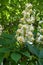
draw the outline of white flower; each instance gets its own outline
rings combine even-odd
[[[28,18],[27,17],[29,18],[30,17],[30,13],[26,11],[21,12],[23,13],[24,18]]]
[[[28,29],[28,25],[23,25],[22,28],[24,29]]]
[[[24,9],[22,13],[24,16],[26,13],[26,11]]]
[[[31,8],[29,11],[30,14],[33,12]]]
[[[32,36],[31,41],[33,42],[35,40]]]
[[[39,31],[37,34],[38,38],[40,35]]]
[[[38,26],[39,29],[41,29],[41,26]]]
[[[2,25],[0,25],[0,30],[3,30]]]
[[[28,33],[28,36],[33,37],[33,34],[30,30]]]
[[[36,42],[40,42],[40,36],[37,40],[36,38]]]
[[[43,35],[40,35],[40,38],[43,39]]]
[[[41,30],[39,31],[43,33],[43,29],[39,29]]]
[[[35,19],[32,15],[31,18],[32,23],[34,23]]]
[[[19,24],[18,27],[20,28],[24,25],[21,24]]]
[[[40,35],[37,39],[37,40],[35,41],[40,42],[43,40],[43,35]]]
[[[17,36],[17,41],[20,43],[25,42],[25,41],[23,36],[19,36],[18,38]]]
[[[16,32],[17,36],[20,35],[24,35],[24,31],[21,27],[21,29],[18,29]]]
[[[32,24],[30,26],[30,31],[34,31],[34,28]]]
[[[43,23],[43,21],[39,21],[39,24]]]
[[[30,18],[30,13],[28,12],[27,11],[25,16],[24,14],[24,18]]]
[[[30,18],[26,18],[27,23],[30,24],[34,23],[35,19],[36,18],[32,17]]]
[[[21,21],[24,21],[24,18],[21,18]]]
[[[21,33],[21,29],[18,29],[16,33],[18,34]]]
[[[19,22],[22,23],[26,23],[24,18],[21,18]]]
[[[27,18],[26,20],[28,24],[32,24],[32,23],[31,19]]]
[[[33,42],[27,41],[29,44],[33,44]]]
[[[40,35],[37,39],[36,41],[39,43],[43,44],[43,35]]]

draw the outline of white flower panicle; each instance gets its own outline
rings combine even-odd
[[[28,42],[29,44],[33,44],[34,39],[34,35],[33,34],[34,28],[33,23],[35,22],[35,18],[32,13],[33,13],[32,6],[32,4],[31,3],[27,3],[25,9],[24,11],[23,9],[22,15],[23,13],[23,18],[20,19],[20,25],[19,23],[18,28],[16,32],[16,37],[17,41],[21,44],[21,43]]]
[[[0,25],[0,36],[2,34],[2,30],[3,30],[1,23]]]
[[[37,34],[36,39],[34,39],[34,33],[33,35],[34,30],[34,26],[33,25],[35,22],[35,16],[36,10],[34,9],[33,11],[32,8],[33,7],[31,3],[27,3],[25,7],[25,11],[24,9],[22,13],[23,14],[23,18],[21,18],[19,22],[21,23],[18,25],[18,28],[16,32],[16,38],[20,45],[22,43],[23,45],[24,42],[28,42],[29,44],[33,44],[34,40],[37,40],[35,41],[40,44],[40,43],[43,44],[43,21],[40,21],[39,13],[40,14],[39,12],[36,17],[36,21],[39,21],[38,26],[37,32],[38,30]]]

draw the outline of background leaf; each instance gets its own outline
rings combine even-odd
[[[41,49],[39,54],[39,58],[43,58],[43,49]]]
[[[11,57],[16,63],[20,60],[21,56],[21,55],[17,53],[13,53],[12,52]]]

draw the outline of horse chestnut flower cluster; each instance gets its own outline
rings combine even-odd
[[[29,44],[33,44],[34,39],[34,35],[33,34],[34,28],[33,23],[35,22],[35,18],[33,14],[32,5],[31,3],[27,3],[25,7],[25,11],[24,9],[22,13],[23,14],[23,18],[21,18],[19,22],[21,23],[18,25],[18,28],[16,32],[16,38],[19,43],[20,44],[24,44],[24,42],[28,42]]]

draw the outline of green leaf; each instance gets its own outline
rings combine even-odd
[[[26,61],[24,61],[19,64],[21,65],[26,65]]]
[[[27,57],[31,56],[29,55],[31,54],[27,51],[23,52],[20,53]]]
[[[43,59],[39,59],[39,61],[38,59],[39,65],[43,65]]]
[[[0,48],[0,53],[5,53],[9,51],[9,49],[7,48]]]
[[[4,54],[1,54],[0,52],[0,64],[3,60],[3,58]]]
[[[41,51],[40,49],[39,58],[43,58],[43,48]]]
[[[35,65],[35,63],[31,62],[30,61],[29,65]]]
[[[1,33],[3,34],[1,35],[3,38],[10,39],[10,41],[13,37],[13,35],[5,33]]]
[[[3,46],[10,44],[8,43],[10,42],[4,39],[0,38],[0,45],[4,45]]]
[[[13,44],[15,41],[15,39],[10,39],[4,38],[0,38],[0,45],[4,45],[5,46]]]
[[[38,57],[39,55],[39,51],[36,47],[29,44],[28,45],[28,49],[30,52]]]
[[[21,55],[17,53],[13,53],[12,52],[11,57],[16,63],[20,60],[21,56]]]

